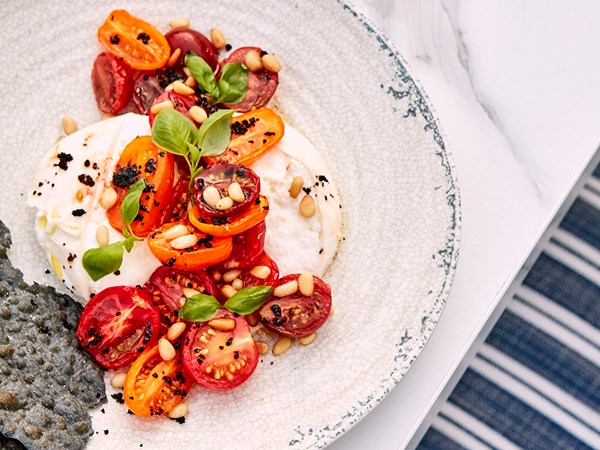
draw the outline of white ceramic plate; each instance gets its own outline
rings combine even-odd
[[[189,15],[194,28],[204,32],[217,25],[234,46],[258,45],[277,55],[284,65],[274,106],[319,148],[332,169],[343,200],[345,240],[325,279],[333,286],[335,313],[310,347],[297,346],[281,357],[265,356],[249,381],[233,392],[217,393],[196,389],[190,397],[191,411],[184,425],[163,419],[149,420],[126,415],[126,409],[109,398],[105,413],[93,412],[94,434],[88,448],[189,448],[300,449],[324,447],[366,415],[399,382],[420,353],[439,318],[451,286],[457,258],[460,221],[458,192],[453,168],[438,123],[428,101],[403,60],[380,32],[361,14],[344,1],[228,1],[190,0],[147,2],[139,0],[118,4],[166,31],[170,19]],[[95,31],[115,5],[108,2],[58,1],[37,2],[33,0],[0,4],[0,38],[2,49],[1,119],[3,134],[0,218],[12,229],[14,244],[11,257],[28,279],[56,285],[58,281],[44,273],[49,265],[36,244],[33,231],[33,212],[25,206],[24,196],[38,161],[59,135],[62,114],[74,115],[82,127],[99,119],[89,79],[92,63],[100,49]]]

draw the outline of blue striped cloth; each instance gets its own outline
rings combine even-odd
[[[419,450],[472,449],[600,449],[600,164],[588,179],[559,226],[554,232],[489,335],[479,346],[467,369],[418,445]]]

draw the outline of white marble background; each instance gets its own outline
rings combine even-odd
[[[434,106],[446,135],[457,170],[462,199],[463,231],[458,269],[452,293],[441,320],[426,348],[406,377],[374,411],[329,448],[337,450],[404,448],[424,418],[516,271],[532,248],[595,150],[600,136],[600,1],[590,0],[354,0],[355,4],[380,27],[408,62]]]

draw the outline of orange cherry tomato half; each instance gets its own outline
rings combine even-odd
[[[133,16],[124,10],[114,10],[109,15],[106,20],[100,27],[97,34],[99,41],[112,53],[125,61],[134,69],[145,70],[157,69],[163,67],[170,56],[170,47],[166,39],[160,31],[150,24]]]
[[[232,251],[232,241],[231,237],[213,237],[213,235],[203,233],[187,222],[174,222],[166,224],[151,234],[148,240],[148,244],[151,251],[160,262],[174,268],[184,270],[197,270],[205,268],[225,260],[229,257]],[[188,233],[171,240],[169,234],[164,234],[174,227],[180,225],[187,227]],[[186,240],[182,238],[188,239],[192,245],[182,248],[180,244]],[[189,238],[186,236],[194,236]]]
[[[272,110],[268,108],[260,108],[232,118],[231,128],[232,130],[231,140],[228,149],[219,156],[204,158],[209,165],[219,162],[227,162],[249,166],[258,159],[282,138],[284,134],[284,123],[280,116]]]
[[[187,374],[182,364],[181,341],[175,341],[176,356],[169,361],[165,361],[160,355],[158,348],[158,343],[147,349],[135,360],[127,373],[124,388],[124,398],[128,408],[135,414],[141,416],[156,416],[168,413],[176,406],[181,403],[190,390],[193,384],[193,378]]]
[[[162,224],[160,220],[164,219],[162,212],[172,201],[172,191],[174,176],[174,160],[171,154],[162,150],[153,143],[151,136],[139,136],[128,144],[123,151],[115,169],[113,176],[112,185],[117,192],[118,198],[117,203],[106,212],[111,226],[120,231],[123,231],[124,224],[121,217],[120,208],[130,185],[140,178],[145,180],[147,187],[140,197],[140,208],[138,216],[133,221],[131,225],[132,230],[136,236],[143,237],[147,235],[154,229]]]
[[[267,198],[260,194],[255,203],[249,206],[248,209],[238,216],[228,217],[224,218],[218,217],[209,219],[205,219],[201,217],[199,208],[196,204],[189,212],[189,219],[193,226],[202,232],[213,236],[224,237],[236,235],[245,232],[259,223],[264,220],[268,213],[269,205]]]

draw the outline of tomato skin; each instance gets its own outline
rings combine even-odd
[[[227,390],[235,387],[247,380],[254,371],[258,363],[258,351],[253,339],[250,328],[243,316],[238,316],[226,310],[219,310],[218,318],[231,318],[235,320],[235,328],[231,331],[220,331],[211,327],[210,322],[202,323],[194,323],[185,336],[183,350],[183,364],[193,379],[202,387],[213,390]],[[202,355],[200,351],[208,349],[208,353]],[[203,344],[201,337],[209,341]]]
[[[105,22],[99,27],[97,35],[100,42],[106,47],[108,51],[125,60],[132,68],[142,70],[149,70],[161,68],[165,65],[170,55],[170,48],[166,39],[159,30],[150,24],[133,16],[124,10],[114,10],[108,16]]]
[[[218,267],[225,270],[253,267],[258,259],[263,253],[264,245],[266,234],[266,226],[265,221],[261,221],[260,223],[242,233],[232,236],[232,242],[233,248],[230,257],[225,261],[219,264]]]
[[[187,218],[187,211],[190,198],[189,181],[189,176],[183,176],[180,172],[180,178],[173,188],[171,202],[166,205],[162,212],[162,216],[160,223],[178,222],[179,221]],[[178,160],[178,169],[180,169],[179,162]]]
[[[231,253],[232,249],[232,241],[230,237],[213,237],[199,231],[186,221],[167,223],[151,234],[147,241],[150,249],[156,258],[164,264],[177,269],[186,270],[200,270],[223,261],[227,259]],[[183,224],[188,228],[188,232],[195,235],[196,239],[200,244],[197,243],[192,247],[185,249],[174,249],[164,237],[164,233],[174,226],[179,224]]]
[[[245,165],[248,166],[257,160],[269,150],[283,137],[285,130],[285,126],[281,117],[272,110],[268,108],[260,108],[232,118],[232,134],[230,143],[226,151],[220,155],[213,157],[205,157],[204,160],[210,165],[220,162],[226,162]],[[250,124],[251,122],[252,126],[248,127],[244,124]]]
[[[98,55],[94,62],[91,76],[93,88],[98,108],[104,113],[109,114],[115,114],[125,107],[132,97],[133,87],[133,77],[131,67],[125,62],[109,52],[103,52]]]
[[[92,355],[101,366],[110,369],[115,369],[125,366],[137,358],[140,352],[158,340],[160,325],[160,312],[154,308],[147,293],[140,289],[127,286],[108,287],[93,297],[84,308],[78,327],[76,335],[79,344]]]
[[[283,297],[274,297],[268,301],[260,308],[259,312],[263,326],[281,335],[292,337],[302,337],[310,334],[322,326],[330,315],[332,303],[330,286],[319,278],[313,275],[314,285],[314,294],[309,297],[304,296],[299,291],[294,294]],[[280,279],[278,285],[281,285],[298,278],[299,274],[291,274]]]
[[[170,46],[174,50],[180,47],[181,51],[181,55],[177,61],[174,67],[183,67],[186,54],[190,51],[194,52],[198,56],[204,59],[206,63],[210,66],[213,71],[217,68],[218,60],[218,52],[210,40],[201,33],[195,30],[188,28],[177,28],[168,32],[165,36]]]
[[[270,100],[274,94],[278,86],[278,73],[264,69],[257,72],[248,71],[248,89],[245,97],[240,103],[225,105],[226,107],[244,112],[250,111],[254,108],[260,108],[266,105]],[[246,54],[250,51],[255,51],[261,56],[262,50],[257,47],[243,47],[237,49],[221,62],[220,67],[221,69],[225,64],[237,62],[244,63]]]
[[[220,237],[226,237],[231,236],[245,232],[265,219],[268,213],[269,205],[267,198],[259,194],[257,199],[245,212],[238,216],[225,218],[213,218],[209,221],[202,218],[196,203],[189,212],[188,217],[191,223],[199,230],[204,233]],[[221,224],[221,219],[225,222]]]
[[[137,218],[130,224],[135,236],[143,237],[147,235],[156,227],[161,225],[162,210],[171,202],[174,173],[174,163],[173,156],[154,145],[151,136],[139,136],[129,143],[123,151],[117,164],[112,184],[118,195],[117,203],[107,211],[109,222],[115,229],[122,231],[124,226],[120,212],[120,207],[129,187],[120,186],[121,181],[117,174],[124,173],[129,170],[133,171],[137,170],[136,179],[141,177],[146,180],[147,186],[153,186],[141,194],[140,201],[140,211]]]
[[[204,170],[195,178],[193,186],[195,202],[201,217],[206,219],[212,217],[232,217],[242,213],[252,205],[256,200],[260,192],[260,179],[254,171],[247,167],[238,164],[218,163],[208,169]],[[219,210],[207,204],[203,197],[203,192],[209,187],[213,187],[219,190],[221,197],[227,196],[229,186],[234,182],[239,183],[244,194],[245,199],[241,202],[234,202],[232,206],[225,210]]]
[[[146,417],[166,414],[183,401],[193,386],[193,380],[183,367],[181,355],[181,340],[174,342],[176,349],[176,357],[169,361],[162,360],[158,350],[158,343],[147,349],[135,360],[127,373],[124,388],[124,398],[128,408],[136,415]]]
[[[201,293],[215,296],[217,291],[212,279],[204,270],[199,270],[191,272],[183,271],[169,267],[163,266],[157,269],[143,286],[143,290],[149,294],[152,304],[160,311],[162,322],[167,328],[174,323],[180,320],[178,316],[178,311],[182,308],[181,298],[185,297],[183,291],[184,287],[196,290]]]

